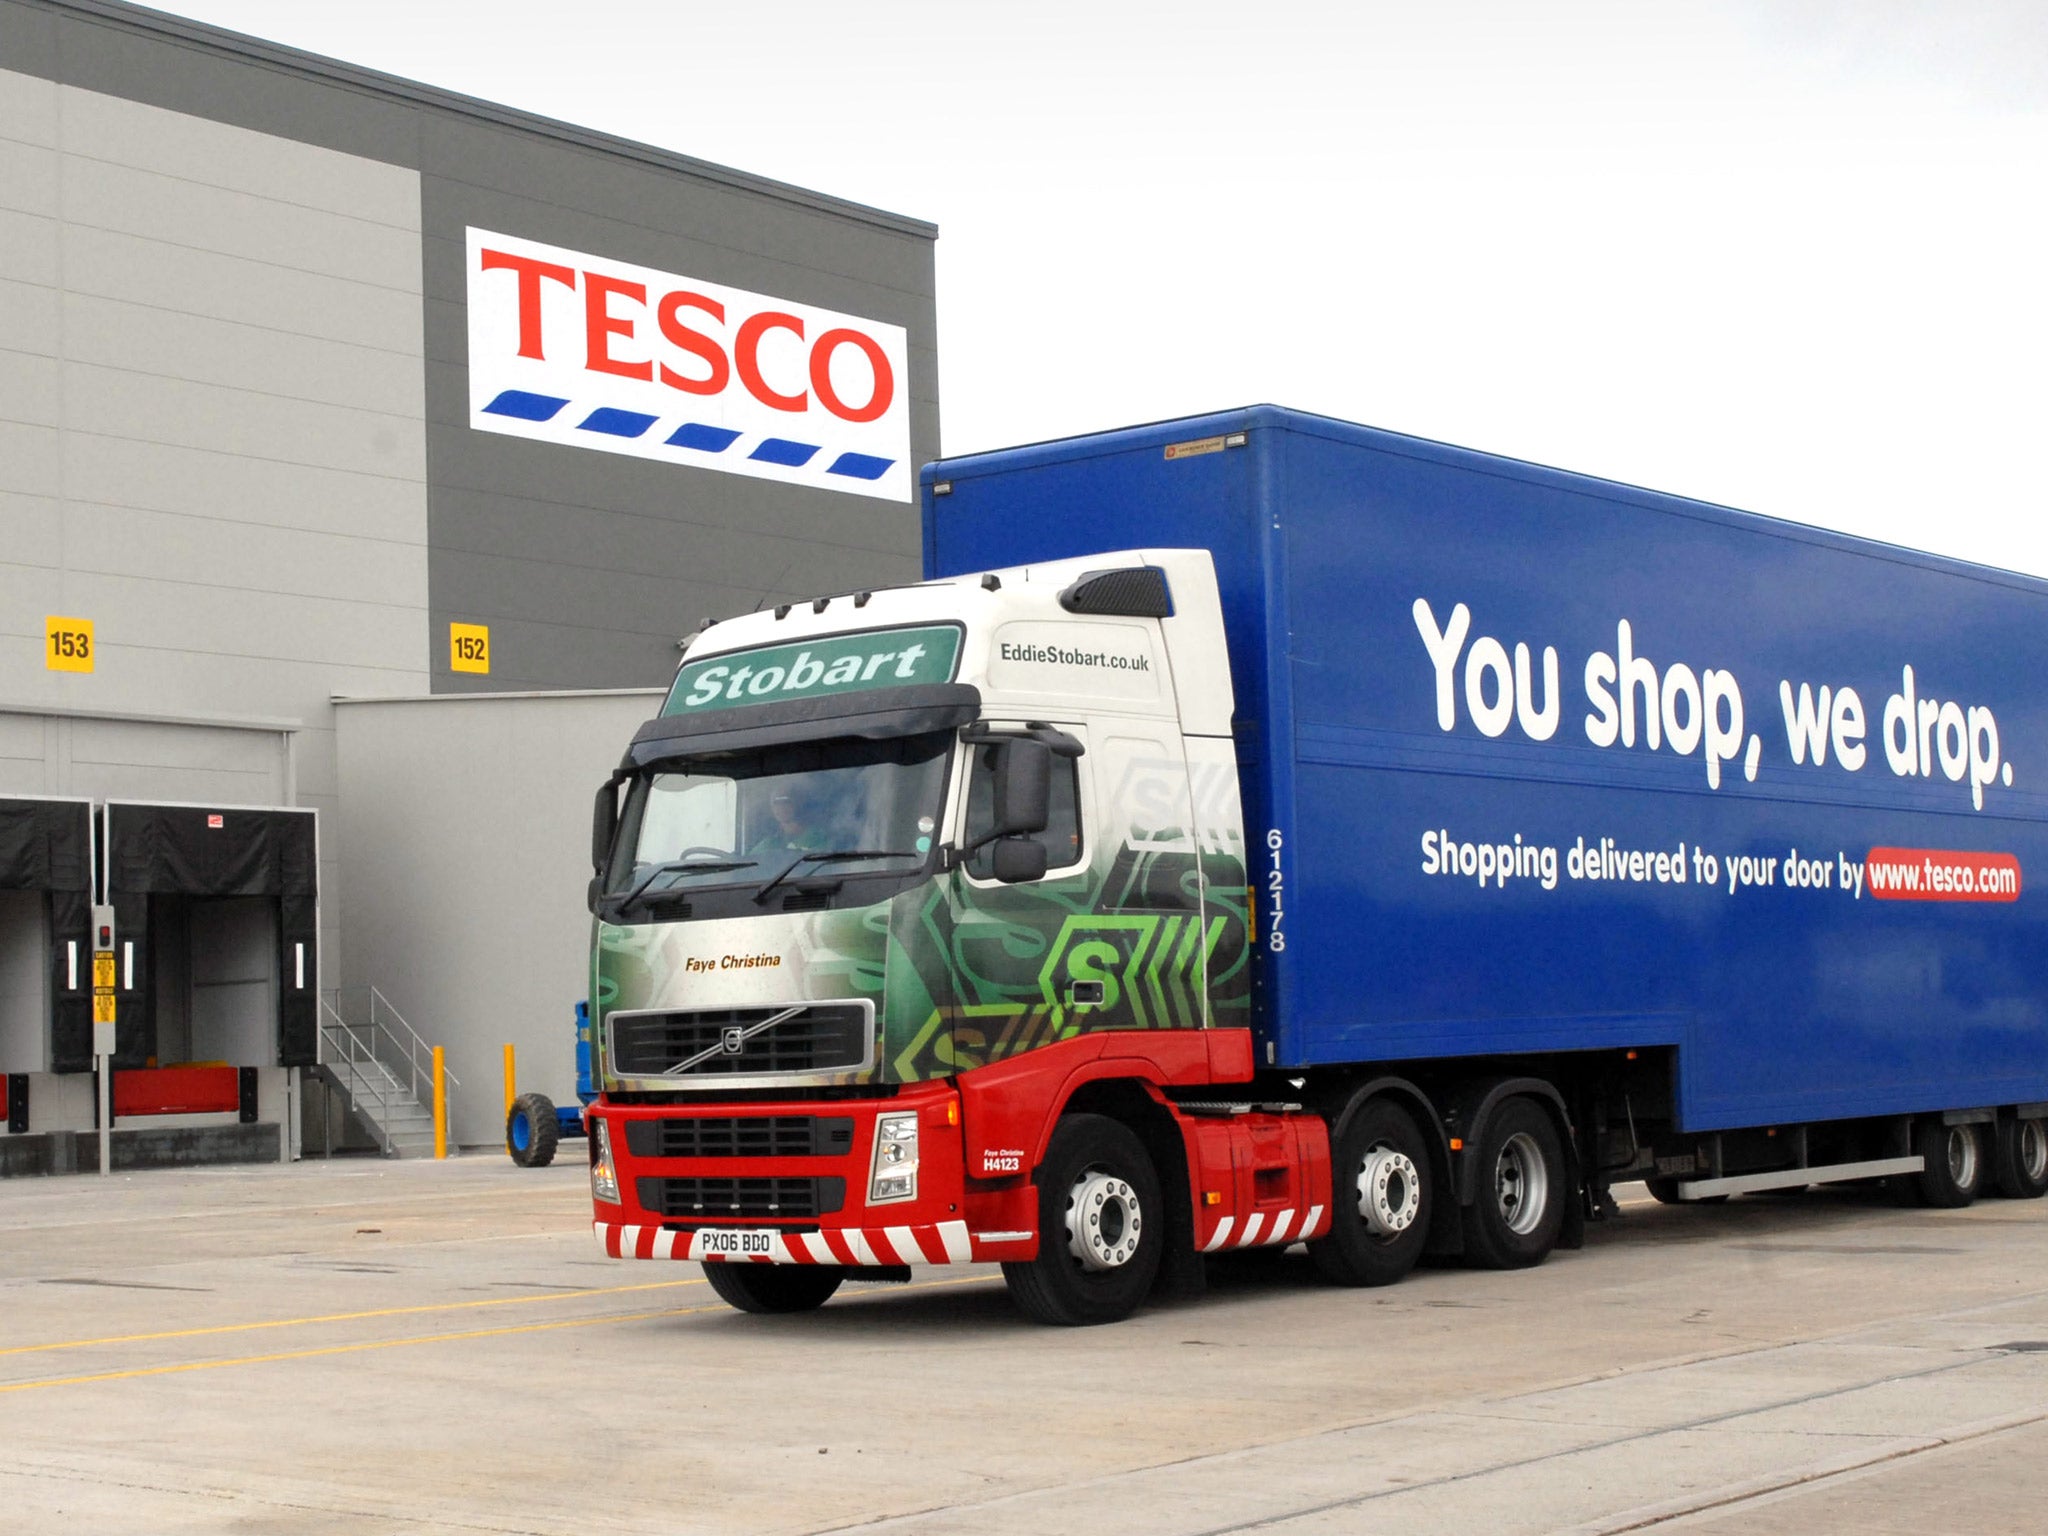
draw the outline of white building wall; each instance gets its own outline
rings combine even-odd
[[[461,1087],[451,1095],[453,1135],[463,1145],[497,1144],[503,1137],[502,1050],[515,1045],[521,1091],[543,1091],[560,1104],[575,1104],[574,1005],[587,991],[591,917],[586,907],[593,796],[619,761],[635,729],[660,708],[662,690],[593,693],[472,695],[337,702],[341,805],[337,839],[352,910],[344,983],[376,986],[429,1044],[442,1045]]]

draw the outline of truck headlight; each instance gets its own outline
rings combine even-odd
[[[593,1198],[597,1201],[616,1204],[621,1203],[607,1121],[598,1118],[595,1122],[594,1153],[590,1173]]]
[[[916,1198],[918,1155],[918,1116],[911,1113],[882,1115],[876,1120],[876,1135],[868,1203],[873,1205],[906,1201]]]

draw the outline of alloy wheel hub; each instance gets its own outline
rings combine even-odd
[[[1069,1250],[1087,1271],[1101,1272],[1116,1269],[1129,1262],[1138,1249],[1142,1228],[1142,1213],[1134,1190],[1123,1178],[1093,1170],[1077,1181],[1070,1194],[1066,1221]]]
[[[1404,1154],[1389,1147],[1374,1147],[1364,1157],[1356,1185],[1359,1213],[1374,1236],[1393,1237],[1410,1228],[1420,1211],[1421,1182],[1414,1162]]]

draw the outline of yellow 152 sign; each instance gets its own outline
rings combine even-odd
[[[482,674],[487,674],[490,670],[488,626],[456,622],[450,624],[450,663],[452,671]]]

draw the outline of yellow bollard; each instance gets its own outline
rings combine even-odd
[[[503,1048],[504,1099],[506,1117],[509,1124],[512,1108],[516,1100],[515,1049],[514,1044],[507,1042]]]
[[[436,1046],[432,1051],[435,1145],[435,1159],[445,1159],[447,1155],[447,1109],[444,1048]]]

